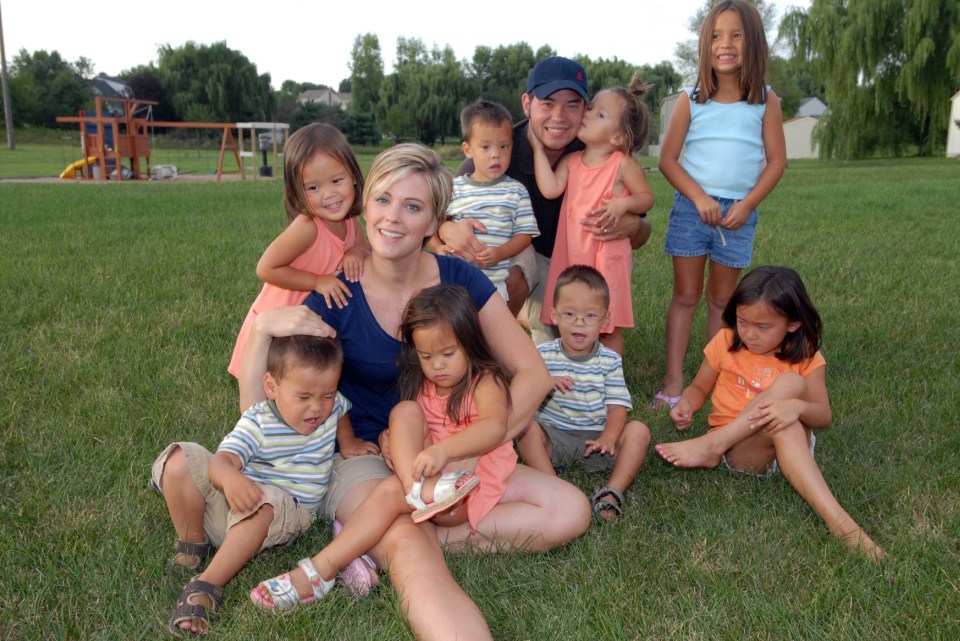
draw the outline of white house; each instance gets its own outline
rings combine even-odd
[[[783,127],[788,159],[809,158],[818,158],[818,149],[812,138],[812,133],[818,121],[816,117],[808,115],[793,118],[784,122]]]
[[[806,97],[801,100],[796,116],[796,117],[811,116],[815,118],[821,117],[828,109],[826,105],[818,97]]]
[[[948,131],[946,153],[946,157],[960,157],[960,91],[951,98],[951,110],[948,125]]]
[[[320,103],[346,110],[351,98],[351,93],[341,93],[329,88],[325,89],[309,90],[301,92],[298,96],[298,103],[304,105],[310,102]]]

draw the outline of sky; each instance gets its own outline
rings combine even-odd
[[[471,59],[477,45],[495,47],[525,42],[535,51],[547,44],[561,55],[623,60],[637,65],[673,61],[675,43],[694,37],[686,30],[689,19],[705,0],[607,0],[598,5],[606,15],[598,17],[590,4],[567,0],[535,0],[524,3],[487,0],[480,2],[421,0],[339,0],[283,0],[224,3],[213,0],[166,0],[113,4],[80,3],[57,0],[0,0],[0,11],[8,67],[19,50],[57,52],[70,63],[83,56],[92,61],[95,74],[116,75],[126,69],[156,61],[160,45],[178,47],[190,41],[205,45],[224,40],[229,48],[245,55],[261,73],[269,73],[275,90],[285,79],[336,86],[351,74],[348,67],[353,42],[360,33],[377,34],[386,74],[392,70],[398,36],[421,39],[428,48],[450,46],[458,59]],[[772,0],[780,15],[789,5],[808,7],[811,0]]]

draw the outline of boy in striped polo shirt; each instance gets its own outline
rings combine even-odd
[[[540,234],[526,186],[505,174],[510,165],[513,142],[512,117],[506,108],[495,102],[480,99],[466,107],[461,111],[462,147],[466,158],[473,161],[474,169],[471,174],[454,177],[452,197],[447,212],[448,219],[454,221],[471,220],[477,239],[486,245],[486,249],[476,255],[476,262],[497,288],[515,317],[526,301],[509,299],[505,283],[512,258],[531,246],[532,239]],[[429,245],[436,253],[457,255],[435,234]],[[529,285],[532,275],[525,271],[536,267],[520,262],[520,267]]]
[[[529,426],[517,439],[518,448],[528,466],[555,475],[554,466],[566,466],[578,461],[589,470],[612,470],[608,482],[596,490],[591,498],[594,512],[606,520],[623,515],[624,493],[642,466],[651,436],[646,425],[636,420],[627,420],[627,412],[633,405],[625,383],[620,355],[599,343],[599,333],[607,317],[609,305],[609,289],[602,275],[591,267],[576,264],[564,270],[558,278],[554,293],[552,320],[558,327],[561,338],[540,344],[538,348],[554,380],[554,389],[541,404]]]
[[[223,588],[260,550],[288,543],[308,529],[322,508],[330,474],[338,428],[349,428],[350,402],[337,391],[344,356],[338,340],[299,335],[271,341],[264,384],[267,399],[251,406],[213,454],[196,443],[174,443],[161,453],[153,467],[152,483],[163,495],[178,538],[171,566],[199,574],[184,587],[168,627],[176,637],[206,632],[223,599]],[[218,548],[207,568],[202,568],[213,547]]]

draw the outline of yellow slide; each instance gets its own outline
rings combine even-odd
[[[75,178],[75,172],[81,169],[85,166],[93,163],[97,161],[97,156],[90,156],[85,159],[78,160],[66,167],[59,177],[61,179],[71,179]]]

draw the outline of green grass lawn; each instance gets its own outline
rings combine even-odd
[[[450,556],[450,566],[500,639],[956,639],[960,630],[960,363],[959,162],[921,159],[851,163],[794,162],[762,209],[753,264],[786,264],[798,269],[822,315],[834,424],[818,440],[817,459],[841,503],[890,556],[877,565],[850,553],[832,537],[782,478],[760,483],[709,470],[675,471],[652,453],[627,497],[626,516],[614,525],[594,523],[584,536],[564,548],[540,555]],[[161,639],[181,585],[163,572],[175,537],[160,496],[147,487],[150,462],[167,442],[188,438],[214,448],[238,417],[236,382],[225,371],[238,327],[260,286],[253,269],[262,250],[282,228],[281,182],[98,184],[0,184],[0,423],[4,434],[0,457],[0,639]],[[227,589],[227,599],[213,639],[410,639],[388,580],[366,600],[353,601],[340,590],[317,606],[283,617],[266,616],[250,607],[246,594],[259,580],[278,574],[328,541],[329,527],[320,523],[291,546],[269,551],[253,561]],[[671,193],[662,176],[652,174],[657,200],[652,241],[635,255],[634,296],[637,328],[627,336],[626,370],[637,417],[650,425],[655,442],[678,438],[666,416],[647,409],[663,368],[663,321],[671,289],[671,263],[662,250]],[[686,368],[688,381],[701,360],[703,318],[700,310]],[[0,176],[28,163],[29,146],[14,160],[0,150]],[[603,478],[572,470],[565,476],[589,492]],[[700,413],[691,432],[703,433],[706,413]]]

